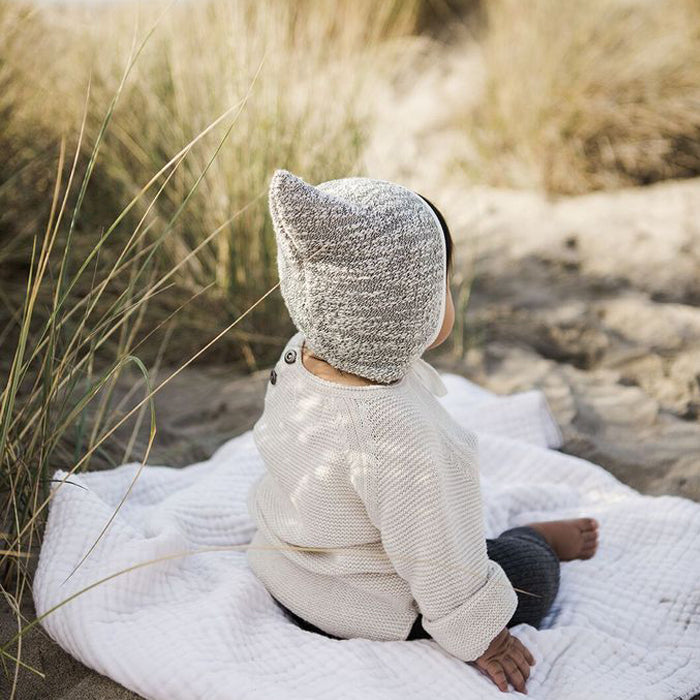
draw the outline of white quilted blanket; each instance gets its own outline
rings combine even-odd
[[[247,567],[243,548],[255,532],[244,503],[248,488],[263,468],[249,431],[223,444],[209,460],[179,469],[162,466],[145,466],[128,498],[100,543],[71,578],[64,580],[97,537],[121,499],[139,465],[133,462],[109,471],[74,474],[54,495],[33,589],[38,615],[90,584],[151,559],[172,555],[159,563],[135,568],[88,590],[42,620],[44,628],[61,647],[87,665],[147,698],[166,700],[365,698],[381,700],[501,698],[502,694],[489,678],[443,651],[433,640],[378,642],[361,639],[335,640],[301,630],[287,619]],[[537,658],[527,684],[529,698],[559,700],[687,700],[700,691],[700,504],[675,496],[642,496],[593,463],[558,452],[562,437],[540,392],[531,391],[499,398],[454,373],[441,375],[450,393],[440,399],[457,420],[478,431],[487,538],[525,522],[590,515],[600,521],[599,548],[593,559],[563,562],[560,592],[540,631],[524,623],[511,629]],[[53,478],[62,479],[67,473],[58,469]]]

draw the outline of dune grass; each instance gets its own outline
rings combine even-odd
[[[463,113],[454,117],[476,145],[474,160],[462,165],[480,181],[499,186],[538,187],[550,193],[569,194],[650,183],[665,179],[700,175],[700,4],[692,0],[653,2],[646,0],[587,0],[583,2],[562,2],[558,0],[491,0],[483,5],[483,25],[480,42],[486,74],[485,93]]]
[[[276,279],[274,243],[264,193],[272,168],[287,167],[314,182],[356,173],[372,105],[357,95],[381,67],[373,51],[386,38],[412,32],[419,2],[334,2],[332,6],[307,0],[295,2],[206,0],[173,4],[142,51],[114,109],[110,128],[103,136],[91,188],[76,226],[75,245],[91,249],[93,231],[113,220],[146,180],[188,141],[235,103],[235,126],[159,249],[161,263],[171,265],[185,258],[210,232],[247,204],[246,210],[198,251],[175,275],[176,290],[153,301],[150,314],[161,321],[189,295],[214,282],[200,301],[199,313],[184,312],[180,319],[194,332],[206,332],[214,315],[239,314]],[[1,139],[0,167],[10,174],[0,186],[0,226],[6,234],[0,257],[11,283],[5,291],[20,303],[25,269],[16,281],[14,272],[28,261],[32,234],[49,213],[50,174],[55,172],[58,137],[65,135],[69,151],[74,147],[88,81],[91,91],[84,144],[96,142],[103,114],[116,89],[135,34],[151,24],[165,3],[119,3],[96,9],[90,6],[42,12],[4,0],[0,5],[3,41],[0,83],[9,87],[4,99],[8,128]],[[183,194],[193,186],[227,125],[223,122],[195,146],[147,217],[154,231],[161,229],[183,205]],[[237,360],[252,370],[268,359],[279,338],[265,338],[264,329],[285,310],[277,298],[256,325],[244,324],[207,359]],[[112,236],[124,241],[148,205],[141,199]],[[168,362],[196,348],[179,333],[176,347],[165,352]]]

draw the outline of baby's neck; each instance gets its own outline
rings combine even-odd
[[[379,384],[379,382],[375,382],[361,376],[346,372],[341,372],[326,362],[312,355],[303,341],[302,346],[302,362],[305,368],[317,377],[337,383],[354,386],[362,386]]]

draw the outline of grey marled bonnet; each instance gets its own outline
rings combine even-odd
[[[389,383],[402,378],[410,365],[423,354],[439,334],[445,310],[446,278],[446,244],[439,220],[427,202],[411,190],[389,181],[358,177],[332,180],[313,186],[285,169],[277,169],[270,180],[269,205],[277,242],[277,259],[281,293],[294,324],[302,332],[311,351],[334,367],[378,382]]]

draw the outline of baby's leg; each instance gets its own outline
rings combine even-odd
[[[545,614],[549,611],[558,591],[560,579],[560,567],[558,555],[548,542],[544,535],[529,526],[519,526],[506,531],[494,539],[486,539],[488,557],[500,564],[512,585],[527,592],[516,591],[518,598],[518,605],[514,614],[506,626],[511,627],[522,622],[538,627]],[[407,638],[409,640],[431,637],[422,626],[420,614]]]
[[[511,627],[524,622],[537,628],[555,600],[559,588],[560,578],[560,565],[557,553],[542,534],[529,526],[518,526],[502,533],[496,539],[486,539],[488,556],[502,567],[512,586],[517,589],[518,606],[507,626]]]

